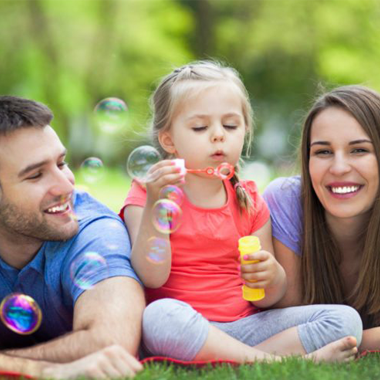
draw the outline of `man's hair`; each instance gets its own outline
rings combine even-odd
[[[44,127],[49,124],[53,118],[53,113],[48,107],[41,103],[23,98],[12,96],[0,96],[0,136],[6,135],[21,128],[32,127]]]

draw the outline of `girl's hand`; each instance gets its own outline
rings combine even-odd
[[[265,288],[263,289],[274,287],[283,281],[285,277],[285,272],[283,268],[271,253],[267,251],[262,250],[251,254],[247,254],[243,259],[248,261],[255,260],[259,260],[258,262],[250,264],[241,264],[241,275],[247,286],[251,288]]]
[[[172,160],[163,160],[156,164],[151,167],[148,173],[148,180],[144,183],[146,187],[147,193],[147,202],[154,203],[159,199],[160,190],[164,187],[168,185],[182,186],[185,182],[184,178],[184,174],[181,174],[181,168],[177,167]]]

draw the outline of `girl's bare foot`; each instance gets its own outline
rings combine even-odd
[[[305,358],[309,358],[317,362],[325,361],[326,362],[341,362],[353,360],[358,351],[356,338],[349,336],[333,342],[305,356]]]

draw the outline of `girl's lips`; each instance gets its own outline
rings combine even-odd
[[[216,153],[212,155],[211,154],[212,159],[216,161],[225,161],[225,154],[221,153]]]

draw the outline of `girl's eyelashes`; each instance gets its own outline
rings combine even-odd
[[[194,127],[191,129],[195,131],[195,132],[207,130],[205,129],[208,127],[204,126],[200,126],[198,127]]]
[[[234,130],[238,128],[238,126],[236,125],[223,125],[224,128],[228,130]],[[207,126],[201,126],[197,127],[192,127],[193,130],[197,132],[199,131],[203,131],[207,129]]]
[[[224,128],[232,130],[237,129],[237,125],[224,125]]]

